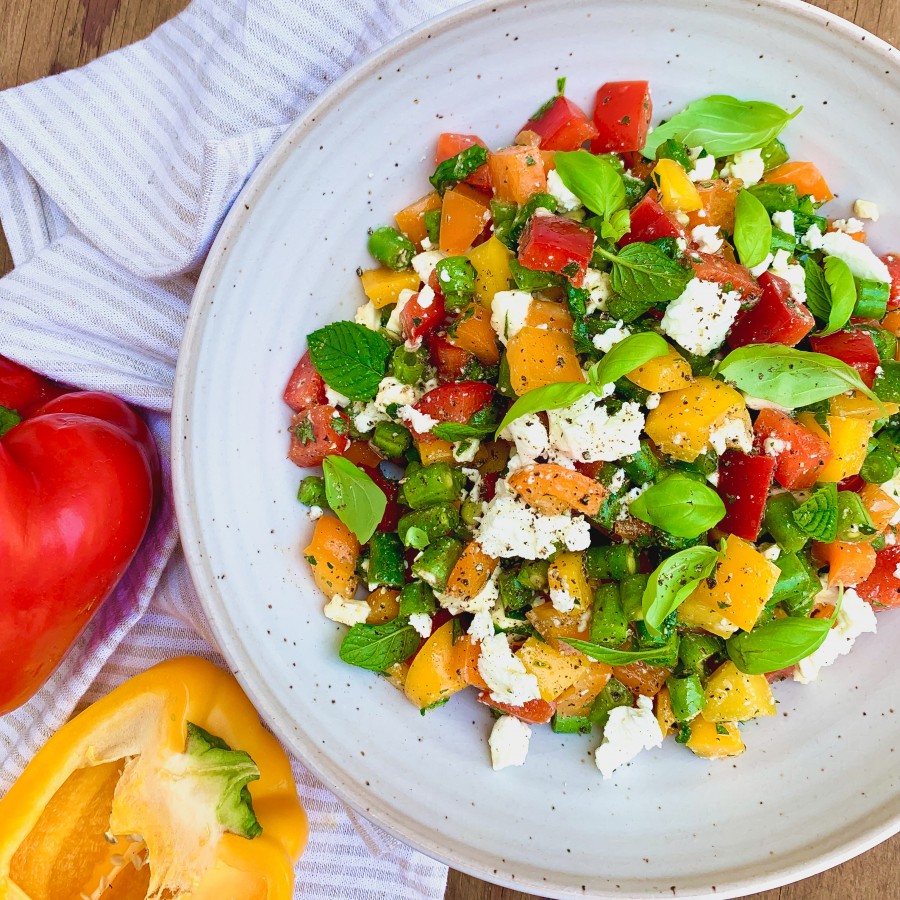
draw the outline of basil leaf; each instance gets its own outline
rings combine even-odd
[[[657,148],[668,139],[673,138],[690,147],[703,146],[712,156],[721,157],[745,150],[761,148],[778,136],[788,122],[798,114],[802,107],[791,113],[774,104],[761,101],[742,101],[728,95],[712,95],[689,104],[684,110],[650,132],[642,153],[646,158],[655,159]]]
[[[626,193],[623,179],[618,170],[609,162],[583,150],[570,152],[557,151],[554,156],[556,171],[566,188],[576,195],[589,210],[608,219],[626,204]]]
[[[829,255],[824,262],[824,277],[829,288],[830,308],[826,329],[821,332],[822,336],[831,334],[841,329],[850,319],[857,300],[857,292],[854,277],[849,267],[843,260]]]
[[[608,219],[604,219],[601,224],[600,231],[601,237],[613,243],[617,242],[627,233],[631,230],[630,217],[630,212],[625,209],[620,209],[611,215]]]
[[[311,360],[317,372],[330,387],[352,400],[370,400],[376,395],[380,383],[386,372],[387,361],[392,351],[390,343],[380,334],[356,323],[341,321],[326,326],[308,335],[308,346]]]
[[[769,252],[772,241],[772,222],[762,203],[752,193],[741,189],[736,200],[735,215],[734,242],[741,264],[749,268],[758,265],[764,261]]]
[[[721,554],[713,548],[706,546],[697,546],[680,551],[665,559],[651,575],[643,594],[642,605],[645,626],[651,634],[658,634],[664,620],[681,605],[700,583],[712,573]]]
[[[826,280],[824,271],[811,255],[805,262],[805,288],[807,295],[807,305],[810,311],[819,319],[828,320],[831,308],[831,300],[830,289]]]
[[[799,528],[806,534],[814,540],[825,543],[832,543],[837,538],[838,514],[838,493],[836,484],[830,483],[824,485],[816,491],[802,504],[792,511],[792,517]]]
[[[0,406],[0,438],[22,421],[22,417],[15,411],[6,407]]]
[[[344,524],[354,533],[361,543],[368,542],[383,517],[387,503],[385,495],[371,477],[348,460],[334,455],[325,457],[323,465],[326,498],[330,507]]]
[[[645,303],[647,307],[672,301],[682,294],[688,283],[694,276],[693,270],[686,268],[666,255],[659,247],[646,243],[634,242],[615,254],[598,245],[594,252],[613,262],[611,278],[613,290],[627,300]]]
[[[509,423],[527,414],[557,409],[566,408],[589,393],[594,393],[595,389],[593,385],[574,382],[563,382],[544,386],[527,392],[516,400],[507,412],[494,434],[499,435]]]
[[[479,425],[471,424],[442,423],[433,427],[432,432],[434,436],[447,441],[456,442],[469,439],[481,439],[493,433],[496,426],[492,424]]]
[[[380,625],[360,624],[354,625],[345,636],[340,646],[339,655],[343,662],[376,672],[384,672],[393,665],[405,661],[419,646],[421,638],[405,617],[399,617],[391,621]]]
[[[429,180],[435,189],[441,196],[451,187],[471,175],[487,161],[488,152],[486,148],[474,144],[454,156],[440,163]]]
[[[672,660],[672,648],[668,645],[637,650],[620,650],[609,648],[589,642],[576,639],[562,638],[563,641],[582,653],[598,661],[615,666],[621,666],[640,661],[652,664],[666,664]]]
[[[695,538],[717,524],[725,516],[725,506],[718,493],[707,485],[680,473],[673,473],[660,482],[652,485],[629,504],[629,511],[632,515],[673,535],[686,538]]]
[[[644,332],[628,336],[614,346],[596,363],[591,367],[589,375],[591,383],[600,387],[613,382],[630,373],[653,358],[667,355],[670,347],[663,338],[654,332]]]
[[[849,390],[859,390],[883,408],[875,393],[866,386],[855,369],[831,356],[797,349],[778,344],[757,344],[739,348],[731,352],[719,365],[717,371],[720,376],[752,396],[792,409],[813,404]]]

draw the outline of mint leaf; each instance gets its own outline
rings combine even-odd
[[[857,290],[853,275],[849,267],[843,260],[829,255],[824,262],[824,277],[829,289],[830,307],[826,328],[821,332],[822,336],[831,334],[841,329],[850,319],[857,301]]]
[[[451,187],[457,183],[463,181],[487,161],[488,151],[483,147],[474,144],[454,156],[440,163],[429,180],[435,189],[441,196]]]
[[[658,634],[664,620],[682,604],[701,582],[711,574],[720,558],[720,552],[708,546],[697,546],[680,551],[665,559],[650,576],[642,597],[642,607],[645,625],[651,634]]]
[[[499,436],[506,426],[515,420],[527,414],[564,408],[569,406],[586,395],[595,392],[595,387],[589,384],[570,382],[564,382],[547,385],[527,392],[516,400],[510,408],[497,428],[495,434]]]
[[[725,507],[718,493],[705,484],[679,473],[673,473],[660,482],[652,485],[629,504],[629,512],[639,519],[678,537],[695,538],[717,524],[725,516]]]
[[[580,199],[586,208],[608,219],[626,204],[626,194],[624,182],[618,170],[609,162],[583,150],[569,152],[557,151],[554,158],[557,173],[565,186]]]
[[[827,321],[829,317],[831,308],[831,300],[830,289],[826,280],[824,271],[811,255],[805,262],[805,287],[807,295],[807,305],[810,311],[818,318]]]
[[[580,652],[598,661],[615,666],[622,666],[641,661],[650,664],[666,665],[671,663],[673,650],[669,644],[655,647],[637,650],[621,650],[609,648],[586,641],[576,639],[560,638],[565,642]]]
[[[832,543],[837,538],[838,516],[838,493],[836,484],[829,483],[822,486],[803,503],[792,511],[792,515],[795,522],[802,531],[814,540],[825,543]]]
[[[651,305],[668,303],[682,294],[688,283],[694,276],[693,270],[688,269],[669,257],[659,248],[648,243],[636,242],[625,247],[616,255],[598,244],[594,252],[613,262],[611,277],[613,290],[627,300],[645,304],[648,309]]]
[[[385,495],[369,475],[347,460],[342,457],[332,455],[325,458],[323,465],[326,498],[330,507],[344,524],[354,533],[361,543],[368,542],[383,517],[387,503]]]
[[[392,666],[405,660],[417,650],[420,644],[420,636],[404,617],[399,617],[389,622],[378,625],[360,624],[354,625],[343,639],[339,652],[340,659],[346,663],[377,672],[384,672]]]
[[[591,383],[601,388],[605,385],[614,382],[633,371],[650,360],[668,354],[669,345],[661,336],[653,332],[643,332],[628,336],[616,344],[596,363],[591,367],[589,375]]]
[[[690,103],[684,110],[650,132],[642,152],[647,159],[655,159],[657,148],[667,140],[673,138],[690,147],[702,146],[713,156],[722,157],[739,151],[760,148],[778,136],[788,122],[800,112],[802,107],[791,113],[774,104],[762,101],[742,101],[727,95],[713,95]]]
[[[22,417],[14,410],[0,406],[0,438],[22,421]]]
[[[496,426],[492,424],[468,424],[442,423],[433,427],[431,434],[443,440],[454,442],[471,439],[481,439],[495,431]]]
[[[752,193],[742,189],[737,196],[735,212],[734,242],[741,264],[749,268],[758,265],[764,261],[769,252],[772,241],[772,222],[763,204]]]
[[[382,335],[356,323],[341,321],[326,326],[308,335],[308,346],[311,360],[317,372],[328,386],[353,400],[365,401],[373,398],[386,371],[387,361],[392,351],[391,345]]]

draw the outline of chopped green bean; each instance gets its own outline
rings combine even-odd
[[[390,269],[397,271],[407,268],[416,254],[416,247],[406,236],[390,226],[382,226],[371,233],[369,237],[368,246],[369,251],[376,260]]]

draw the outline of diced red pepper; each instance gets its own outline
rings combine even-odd
[[[775,460],[765,456],[751,455],[735,450],[728,450],[719,458],[717,490],[725,505],[726,515],[717,527],[723,531],[751,541],[757,540],[761,526],[764,511],[775,468]]]
[[[774,477],[780,485],[790,490],[797,490],[809,488],[815,485],[820,469],[833,458],[833,452],[826,441],[784,413],[771,409],[762,409],[759,413],[754,424],[755,439],[754,444],[757,453],[774,458],[775,465]]]
[[[590,145],[593,153],[640,151],[645,145],[652,115],[652,103],[648,81],[622,81],[605,83],[597,90],[593,118],[598,134]]]
[[[425,394],[414,406],[415,410],[431,417],[439,422],[447,422],[461,424],[468,422],[472,415],[488,406],[492,401],[494,394],[494,386],[488,383],[475,381],[467,381],[441,385]],[[411,427],[414,437],[420,438],[424,436]]]
[[[445,306],[443,296],[432,291],[424,289],[411,297],[403,307],[400,314],[400,320],[403,337],[408,340],[413,341],[426,336],[435,330],[446,318]],[[427,299],[427,306],[422,304],[423,292]]]
[[[553,150],[570,151],[578,149],[588,140],[598,137],[597,129],[582,109],[564,96],[556,96],[549,104],[523,126],[523,130],[531,130],[541,137],[540,148],[544,150]]]
[[[814,336],[809,338],[812,351],[833,357],[856,369],[864,383],[871,388],[875,380],[876,370],[879,366],[880,360],[874,341],[867,331],[846,329],[827,336]]]
[[[554,215],[533,215],[527,224],[520,240],[518,260],[521,265],[534,270],[554,272],[566,276],[575,287],[581,286],[593,252],[595,233],[590,229],[565,217]]]
[[[900,256],[892,253],[880,257],[887,267],[891,278],[891,288],[887,306],[888,309],[895,309],[900,308]]]
[[[432,333],[426,337],[426,344],[429,350],[431,362],[437,370],[437,379],[442,383],[457,381],[463,377],[466,367],[475,359],[474,355],[463,349],[452,344],[445,336]]]
[[[858,494],[866,485],[867,483],[859,474],[847,476],[837,484],[838,491],[850,491]]]
[[[326,399],[325,385],[324,381],[314,368],[307,350],[300,359],[292,373],[283,395],[284,402],[297,413],[316,405],[325,404]]]
[[[404,510],[397,501],[398,491],[398,484],[384,476],[379,467],[360,465],[361,469],[368,474],[385,495],[387,503],[382,519],[376,530],[383,532],[395,532]]]
[[[321,465],[327,455],[343,455],[350,445],[349,428],[349,420],[345,414],[329,405],[318,405],[305,410],[294,416],[291,423],[291,440],[288,458],[301,468]]]
[[[654,195],[647,193],[631,211],[630,230],[619,241],[619,246],[623,247],[634,242],[646,242],[661,238],[685,238],[685,231],[680,224],[664,210]]]
[[[876,553],[876,561],[874,569],[868,577],[856,586],[856,591],[861,597],[872,605],[875,610],[886,608],[895,608],[900,607],[900,580],[895,573],[900,562],[900,545],[892,545],[884,548]]]
[[[727,336],[728,347],[737,348],[750,344],[775,343],[793,347],[809,334],[815,324],[813,316],[805,307],[794,300],[789,282],[782,278],[767,272],[759,276],[759,284],[762,288],[762,295],[754,305],[739,312]]]
[[[489,502],[493,499],[496,493],[496,488],[499,477],[499,472],[487,472],[482,475],[481,488],[481,499]]]
[[[762,292],[760,285],[755,281],[747,268],[735,262],[710,254],[692,251],[690,255],[691,263],[698,278],[705,281],[712,281],[720,284],[724,289],[738,291],[744,302],[750,302],[760,297]]]
[[[468,147],[476,145],[487,149],[487,145],[476,135],[449,133],[443,133],[439,136],[436,151],[434,163],[438,164],[457,155]],[[489,169],[486,162],[464,180],[474,186],[486,190],[491,188],[491,179]]]
[[[531,700],[520,706],[515,706],[492,700],[489,691],[482,691],[478,697],[478,702],[517,718],[524,722],[531,724],[544,724],[550,721],[555,710],[555,704],[542,699]]]

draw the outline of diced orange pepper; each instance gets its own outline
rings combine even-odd
[[[816,165],[812,162],[790,161],[775,168],[763,176],[763,181],[768,183],[789,184],[795,184],[800,195],[811,194],[818,202],[826,202],[833,199],[833,195],[824,177]]]
[[[685,212],[695,211],[701,209],[703,205],[697,189],[682,166],[673,159],[663,158],[657,162],[652,173],[652,177],[658,188],[660,203],[665,210],[672,212],[678,211]]]
[[[515,654],[529,672],[537,678],[539,691],[543,700],[552,701],[581,678],[591,661],[581,654],[565,654],[555,649],[550,645],[530,636],[524,644]]]
[[[572,336],[563,332],[525,326],[508,341],[507,350],[511,386],[518,396],[532,389],[559,382],[584,382],[584,376],[579,363]]]
[[[463,310],[451,333],[448,333],[447,340],[452,344],[471,353],[484,365],[493,366],[499,362],[500,356],[497,344],[497,336],[491,324],[491,311],[484,306],[479,304],[471,304]]]
[[[881,327],[900,338],[900,309],[888,311],[881,323]],[[900,345],[898,345],[898,358],[900,358]]]
[[[475,541],[470,541],[466,546],[451,572],[447,583],[446,594],[450,597],[461,600],[468,600],[476,596],[486,584],[491,577],[499,561],[483,552],[480,544]]]
[[[457,654],[454,650],[453,637],[454,624],[452,620],[441,626],[428,638],[411,663],[405,681],[404,692],[407,698],[421,710],[449,697],[466,687],[466,683],[457,665],[458,659]]]
[[[686,746],[701,758],[714,759],[740,755],[746,750],[737,725],[731,722],[714,723],[707,720],[700,714],[690,724],[691,735]],[[725,730],[726,734],[720,734],[717,726],[721,726]]]
[[[330,598],[337,594],[348,599],[355,594],[358,582],[355,570],[356,562],[360,553],[360,543],[347,526],[334,516],[324,515],[317,520],[312,540],[303,552],[312,569],[317,587]]]
[[[490,210],[487,201],[481,199],[484,195],[465,185],[460,185],[445,192],[441,209],[441,220],[439,248],[446,253],[456,255],[465,253],[490,221]]]
[[[556,169],[555,155],[556,151],[552,150],[541,150],[539,151],[543,161],[545,172],[548,172]]]
[[[573,320],[569,311],[563,304],[553,301],[534,299],[529,305],[525,320],[525,324],[530,327],[547,329],[571,334],[573,330]]]
[[[593,702],[609,681],[612,670],[610,666],[595,662],[584,668],[582,676],[556,698],[555,705],[557,714],[563,717],[584,716],[590,712]]]
[[[456,463],[453,454],[453,443],[433,437],[427,440],[424,439],[416,442],[416,447],[420,455],[423,466],[427,466],[442,462],[452,465]]]
[[[867,241],[867,236],[865,230],[861,230],[853,232],[846,232],[850,238],[857,242],[865,244]],[[830,220],[826,232],[833,233],[840,231],[841,229],[837,228],[834,220]]]
[[[692,229],[698,225],[718,226],[724,233],[733,234],[736,202],[737,196],[744,183],[739,179],[718,179],[713,181],[697,183],[696,188],[702,205],[700,209],[689,212],[689,223],[688,228]],[[726,242],[722,249],[730,249],[730,245]]]
[[[425,224],[425,213],[439,209],[442,205],[441,196],[436,192],[432,192],[394,214],[398,229],[402,232],[412,241],[418,244],[427,236],[427,230]]]
[[[551,603],[544,603],[532,608],[526,615],[529,622],[546,641],[562,652],[576,652],[572,647],[564,642],[563,638],[589,640],[589,619],[585,621],[584,610],[577,607],[571,611],[563,613],[556,610]]]
[[[852,585],[864,580],[871,574],[876,562],[876,553],[869,543],[835,541],[827,544],[815,542],[812,549],[814,557],[828,566],[828,586],[842,585]]]
[[[388,587],[379,587],[366,598],[371,610],[366,622],[372,624],[381,624],[394,620],[399,614],[399,591]]]
[[[664,737],[674,732],[674,727],[677,721],[672,710],[671,700],[668,687],[663,687],[656,696],[655,709],[656,718]]]
[[[508,289],[512,277],[509,263],[513,254],[497,237],[492,237],[466,253],[476,271],[475,290],[475,299],[481,304],[489,308],[495,293]]]
[[[627,378],[635,384],[645,390],[660,393],[685,387],[693,381],[692,371],[689,362],[683,358],[673,346],[669,345],[668,354],[654,358],[627,374]]]
[[[557,464],[547,463],[527,466],[516,470],[508,479],[508,486],[528,504],[544,514],[558,514],[569,509],[591,516],[597,514],[607,491],[603,485],[585,475]]]
[[[873,422],[900,412],[900,405],[891,402],[883,401],[884,411],[872,400],[859,391],[850,391],[831,398],[829,402],[831,415],[853,418],[862,418]]]
[[[481,644],[468,635],[460,635],[453,646],[456,659],[455,663],[456,669],[462,679],[467,685],[471,685],[482,690],[487,690],[488,686],[481,675],[477,665],[481,654]]]
[[[860,499],[867,510],[878,533],[882,533],[887,527],[900,508],[898,504],[890,495],[875,484],[866,484],[859,492]]]
[[[613,667],[612,675],[634,693],[649,697],[655,697],[663,687],[672,670],[665,667],[654,666],[642,661],[638,661],[625,666]]]
[[[798,421],[826,441],[835,455],[818,472],[818,483],[838,482],[849,476],[858,474],[868,452],[868,443],[872,434],[872,422],[867,419],[826,415],[828,432],[820,426],[812,413],[804,412],[798,415]]]
[[[417,291],[421,283],[418,275],[413,271],[396,272],[385,267],[376,269],[366,270],[360,276],[363,289],[367,297],[377,309],[378,308],[397,303],[402,290]]]
[[[533,147],[523,146],[511,146],[489,154],[488,163],[496,199],[524,204],[532,194],[547,191],[547,181],[542,154]]]

